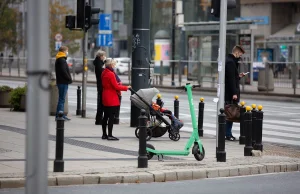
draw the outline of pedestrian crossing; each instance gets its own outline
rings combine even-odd
[[[253,99],[243,99],[247,105],[251,105],[252,103],[263,105],[264,116],[263,125],[263,141],[266,142],[276,143],[300,146],[300,104],[294,102],[289,103],[285,102],[284,104],[280,102],[263,100],[257,100]],[[215,136],[216,134],[217,110],[217,105],[213,101],[214,96],[203,96],[198,93],[194,95],[194,104],[196,115],[198,115],[198,104],[200,97],[205,97],[205,102],[204,123],[203,125],[204,135]],[[169,92],[161,92],[162,98],[165,104],[164,108],[174,111],[173,104],[175,95],[179,95],[180,106],[179,111],[179,117],[184,123],[184,127],[180,130],[190,132],[192,131],[192,124],[189,107],[189,106],[185,92],[179,93]],[[97,104],[97,89],[94,87],[87,87],[87,117],[94,118],[96,114]],[[120,112],[120,123],[130,123],[130,92],[122,92],[122,100]],[[77,86],[71,85],[68,92],[69,113],[75,116],[77,104]],[[240,136],[239,123],[234,123],[232,131],[234,136],[237,138]],[[6,80],[5,85],[9,85],[13,87],[21,86],[25,85],[22,83],[7,81]]]

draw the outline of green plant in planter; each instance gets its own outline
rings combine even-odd
[[[8,86],[4,85],[2,86],[0,86],[0,92],[10,92],[14,89]]]
[[[10,98],[9,103],[11,104],[14,111],[18,111],[20,110],[21,96],[26,94],[27,86],[23,86],[25,87],[18,87],[12,90],[10,94]]]

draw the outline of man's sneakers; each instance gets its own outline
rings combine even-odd
[[[65,121],[70,121],[71,119],[66,116],[64,116],[61,118]],[[58,117],[55,117],[55,121],[57,121]]]

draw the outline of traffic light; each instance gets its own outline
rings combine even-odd
[[[77,23],[76,28],[80,28],[83,29],[84,27],[84,16],[85,4],[85,0],[77,0],[77,17],[76,15]]]
[[[75,16],[71,15],[67,15],[66,18],[66,20],[65,27],[70,29],[74,29],[75,27]]]
[[[220,12],[221,0],[212,0],[211,5],[211,14],[215,16],[217,18],[221,17],[220,16]],[[236,8],[236,0],[227,0],[227,9],[231,9]]]
[[[97,14],[100,13],[100,8],[93,8],[89,5],[85,5],[85,23],[84,28],[86,32],[92,25],[98,25],[99,23],[99,19],[92,19],[93,14]]]

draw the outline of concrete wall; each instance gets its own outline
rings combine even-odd
[[[272,20],[272,5],[269,3],[265,3],[261,4],[243,5],[241,7],[241,17],[254,16],[268,16],[269,18],[269,22],[273,21]],[[256,30],[253,30],[253,34],[256,35],[263,35],[266,37],[268,37],[271,33],[270,22],[269,25],[258,25]]]
[[[271,24],[271,34],[275,33],[291,23],[292,21],[293,12],[293,8],[291,3],[274,3],[276,4],[272,4],[272,9],[271,13],[272,13],[271,19],[272,17]]]

